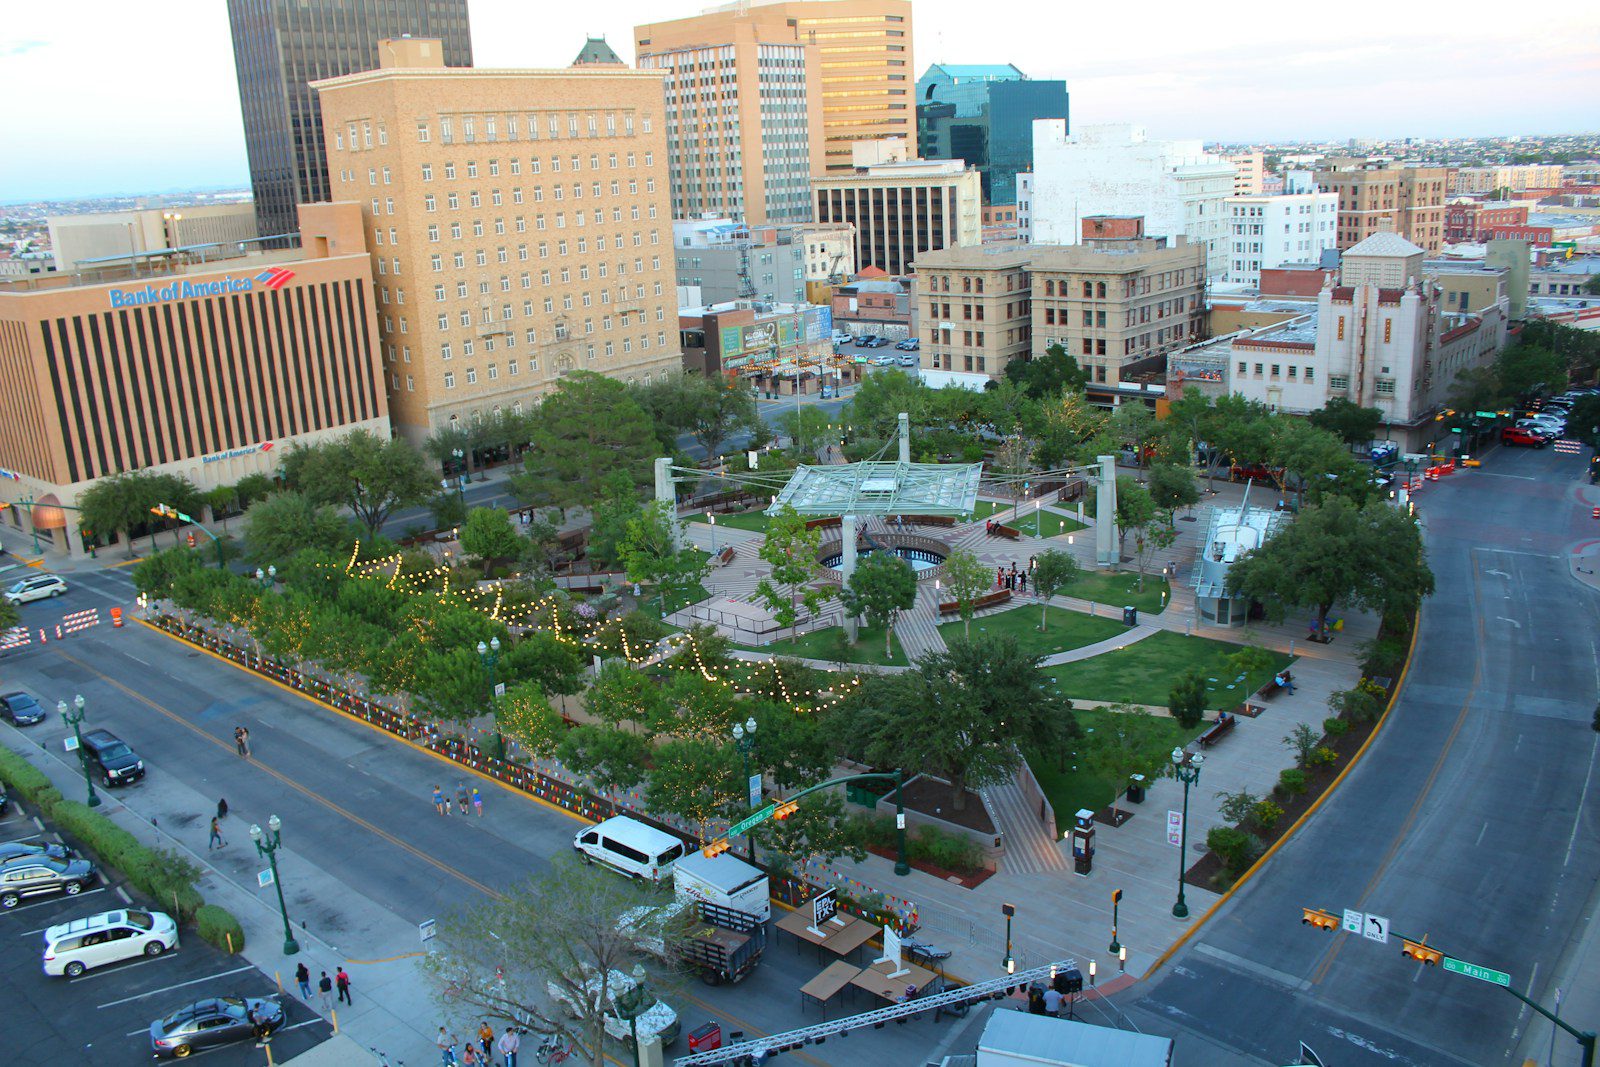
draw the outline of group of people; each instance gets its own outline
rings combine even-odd
[[[337,988],[337,1002],[354,1005],[350,995],[351,979],[346,970],[340,965],[331,979],[326,970],[322,971],[317,986],[321,1010],[325,1013],[332,1012],[334,1002],[333,993]],[[312,1000],[311,973],[303,961],[296,966],[295,977],[301,997],[309,1004]]]
[[[462,816],[468,814],[469,806],[481,818],[483,814],[483,799],[480,790],[475,786],[468,788],[463,782],[458,780],[455,799],[456,808]],[[452,814],[451,798],[443,791],[440,785],[434,784],[432,791],[432,802],[438,814],[442,816]]]
[[[997,588],[1017,592],[1026,593],[1027,589],[1028,574],[1026,570],[1019,570],[1014,561],[1008,569],[1002,565],[997,567],[996,584]]]
[[[485,1020],[480,1023],[475,1042],[471,1037],[463,1043],[456,1034],[449,1033],[444,1025],[439,1028],[436,1044],[441,1053],[442,1067],[495,1067],[494,1051],[498,1051],[503,1059],[503,1067],[517,1067],[517,1059],[520,1048],[520,1034],[516,1028],[508,1026],[496,1042],[493,1027]],[[463,1046],[458,1060],[457,1045]]]

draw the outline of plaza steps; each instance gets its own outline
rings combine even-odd
[[[1015,776],[1006,781],[988,786],[981,791],[989,811],[1004,839],[1004,849],[1001,862],[1010,874],[1028,874],[1067,870],[1071,866],[1060,845],[1039,818],[1037,810],[1030,806]]]

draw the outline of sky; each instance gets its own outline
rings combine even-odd
[[[1033,0],[990,0],[975,19],[971,0],[916,0],[913,17],[915,74],[934,62],[1015,64],[1031,77],[1067,80],[1072,123],[1127,122],[1144,126],[1152,136],[1231,142],[1389,137],[1576,133],[1600,129],[1600,3],[1544,5],[1536,17],[1518,18],[1502,1],[1460,0],[1448,6],[1353,0],[1327,5],[1245,0],[1214,6],[1176,0],[1070,5]],[[67,0],[8,5],[0,47],[0,202],[249,185],[225,0]],[[633,25],[696,14],[707,4],[696,0],[602,0],[594,5],[522,0],[471,0],[475,61],[479,66],[544,67],[568,65],[588,34],[602,35],[631,63]]]

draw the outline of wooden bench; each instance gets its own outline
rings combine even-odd
[[[1237,719],[1232,713],[1220,713],[1218,718],[1197,740],[1202,747],[1209,747],[1218,741],[1235,726]]]
[[[807,530],[839,527],[841,524],[841,518],[836,516],[809,520],[804,524]]]
[[[999,536],[1012,541],[1019,541],[1021,535],[1019,529],[1003,525],[997,524],[990,528],[990,533],[995,536]]]
[[[721,549],[712,559],[712,565],[720,567],[725,566],[733,562],[736,556],[736,549],[730,545]]]
[[[973,602],[972,607],[975,612],[1009,602],[1013,595],[1011,590],[999,590],[976,598]],[[957,600],[939,603],[939,612],[941,616],[956,615],[960,613],[960,604]]]
[[[1262,700],[1270,699],[1285,688],[1278,681],[1278,676],[1274,675],[1255,693],[1255,698]],[[1287,681],[1292,683],[1292,672],[1286,669],[1282,672],[1282,677]]]

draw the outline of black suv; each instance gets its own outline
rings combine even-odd
[[[46,856],[33,856],[14,859],[0,866],[0,908],[8,911],[16,907],[27,897],[64,891],[69,896],[76,895],[95,879],[95,871],[92,865],[81,859],[59,859]]]
[[[104,785],[110,787],[127,784],[140,779],[144,776],[144,766],[142,761],[127,744],[105,729],[96,729],[82,734],[82,744],[85,758],[91,769],[99,775]]]

